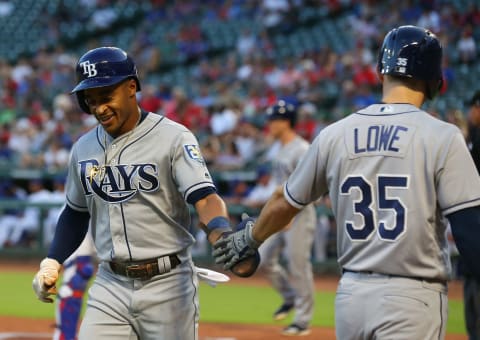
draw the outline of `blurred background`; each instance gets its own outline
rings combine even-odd
[[[95,125],[95,119],[83,113],[69,92],[75,86],[75,61],[89,49],[101,46],[117,46],[127,51],[137,64],[142,90],[138,95],[143,109],[164,115],[185,125],[195,133],[218,189],[229,205],[230,213],[234,219],[245,209],[256,215],[265,198],[252,199],[249,194],[254,188],[265,184],[269,175],[268,165],[274,146],[265,125],[265,109],[281,98],[297,106],[299,117],[296,131],[310,142],[326,126],[361,107],[379,101],[381,88],[375,72],[378,49],[386,32],[397,25],[411,24],[427,27],[437,34],[444,46],[444,85],[439,96],[423,108],[439,118],[457,124],[464,132],[468,129],[468,101],[480,87],[477,83],[480,76],[480,9],[476,0],[373,1],[339,0],[182,0],[120,1],[98,0],[0,0],[0,258],[42,258],[52,238],[58,210],[63,203],[65,172],[70,148],[77,138]],[[318,224],[312,257],[316,271],[336,270],[335,225],[327,198],[317,202]],[[209,248],[200,232],[194,254],[198,261],[210,262]],[[196,222],[193,215],[192,231]]]

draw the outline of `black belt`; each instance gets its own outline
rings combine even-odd
[[[439,279],[430,278],[416,277],[408,276],[396,275],[379,273],[371,271],[355,271],[343,268],[342,271],[344,273],[352,273],[361,274],[372,275],[376,274],[381,275],[388,277],[395,278],[403,278],[416,280],[420,281],[424,281],[430,283],[437,283],[446,284],[446,281]]]
[[[130,278],[141,279],[148,279],[154,276],[167,273],[178,266],[181,262],[177,255],[168,255],[163,257],[141,261],[137,261],[124,263],[116,262],[109,262],[110,267],[113,272],[120,275]]]

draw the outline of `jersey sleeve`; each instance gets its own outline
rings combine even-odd
[[[459,210],[475,206],[480,205],[480,178],[474,164],[463,137],[459,131],[453,136],[453,138],[437,172],[437,183],[438,201],[444,215],[450,214]]]
[[[78,163],[76,151],[76,145],[74,145],[71,150],[69,158],[69,164],[68,171],[65,188],[67,204],[73,209],[77,211],[84,212],[88,211],[88,209],[84,191],[83,191],[79,176],[78,167]]]
[[[194,135],[190,132],[183,132],[180,136],[174,150],[172,165],[172,171],[174,178],[179,190],[187,201],[190,194],[200,189],[208,187],[215,187],[208,169],[202,156],[198,142]]]
[[[316,138],[302,157],[292,173],[287,180],[284,186],[284,195],[287,201],[293,206],[300,209],[319,198],[328,191],[327,184],[325,180],[326,164],[326,155],[322,154],[320,146],[322,144],[321,139],[321,132]]]

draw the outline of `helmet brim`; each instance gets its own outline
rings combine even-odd
[[[114,77],[111,76],[107,77],[97,77],[85,79],[78,84],[70,93],[72,94],[76,92],[85,90],[86,89],[104,87],[115,85],[128,78],[128,75],[127,77],[123,76],[116,76],[118,77],[112,76]]]

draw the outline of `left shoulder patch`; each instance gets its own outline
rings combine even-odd
[[[201,154],[199,146],[194,144],[185,144],[184,147],[186,154],[189,158],[198,162],[204,164],[204,160]]]

